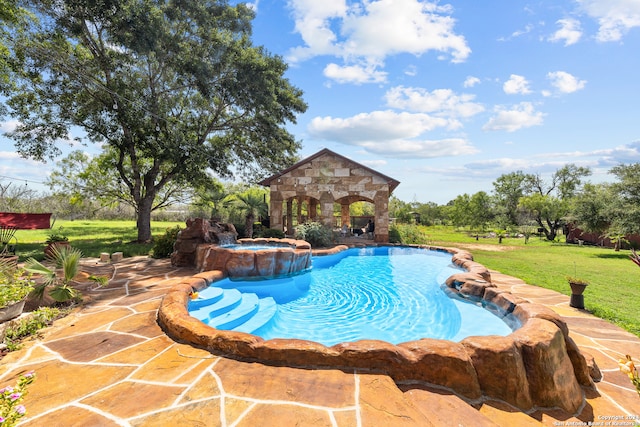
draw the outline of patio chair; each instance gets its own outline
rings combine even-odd
[[[16,248],[17,244],[17,239],[15,235],[17,228],[10,226],[0,226],[0,255],[6,255],[11,254],[15,255]]]

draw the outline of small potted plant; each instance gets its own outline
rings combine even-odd
[[[583,293],[587,286],[588,286],[588,282],[576,277],[568,276],[567,280],[571,288],[571,293],[570,306],[575,308],[584,309],[584,298]]]
[[[45,242],[47,245],[44,250],[45,256],[51,256],[54,248],[59,248],[63,246],[69,246],[68,237],[62,233],[62,228],[61,226],[57,232],[52,232],[47,238]]]
[[[22,313],[26,298],[34,289],[34,283],[29,274],[23,269],[18,267],[7,261],[0,260],[0,323],[18,316]]]

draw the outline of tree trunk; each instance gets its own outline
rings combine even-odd
[[[247,215],[245,219],[245,234],[247,238],[252,238],[253,236],[253,225],[255,217],[252,215]]]
[[[153,198],[145,197],[138,203],[137,216],[138,243],[147,243],[152,240],[151,227],[150,223],[151,219],[151,214],[152,208]]]

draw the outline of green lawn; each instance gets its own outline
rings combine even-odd
[[[136,221],[98,221],[78,220],[74,221],[56,220],[53,229],[45,230],[20,230],[16,231],[17,245],[17,253],[20,257],[20,261],[24,261],[29,257],[40,259],[44,258],[43,250],[47,236],[53,232],[60,232],[67,235],[72,246],[81,250],[86,257],[99,257],[102,252],[112,253],[117,252],[123,252],[124,257],[140,255],[147,255],[152,248],[152,244],[146,244],[130,243],[137,239]],[[163,235],[168,228],[178,225],[185,229],[185,222],[164,222],[152,221],[151,226],[153,236]]]
[[[524,238],[505,238],[500,245],[497,238],[481,238],[477,241],[466,233],[443,227],[426,227],[426,233],[429,237],[429,244],[444,246],[482,245],[470,250],[475,260],[489,268],[521,279],[530,284],[554,290],[570,296],[570,289],[566,280],[566,276],[576,276],[590,282],[584,294],[586,309],[598,316],[611,321],[640,337],[640,268],[629,259],[630,250],[622,250],[617,252],[612,249],[552,242],[532,236],[528,244],[524,244]],[[508,250],[495,250],[501,247]]]

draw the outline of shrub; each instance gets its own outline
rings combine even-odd
[[[244,223],[240,223],[236,224],[234,222],[234,226],[239,237],[240,236],[244,236],[247,234],[245,233],[246,227]]]
[[[48,307],[41,307],[29,316],[19,320],[7,328],[5,338],[5,343],[10,351],[15,351],[21,347],[20,341],[27,337],[37,334],[39,330],[49,325],[55,320],[65,316],[69,313],[70,309],[63,309]]]
[[[422,227],[416,225],[402,224],[395,224],[390,229],[390,243],[393,235],[394,240],[393,243],[414,244],[429,244],[429,236],[424,232]]]
[[[389,230],[389,242],[392,243],[402,243],[401,236],[397,226],[393,225],[392,225]]]
[[[325,247],[333,245],[333,234],[332,230],[317,222],[309,222],[304,224],[299,224],[296,228],[296,232],[295,236],[297,239],[304,240],[311,244],[312,247]]]
[[[262,229],[260,234],[259,237],[268,238],[283,238],[285,237],[285,233],[281,230],[277,229],[267,228],[266,229]]]
[[[154,240],[154,244],[152,249],[151,254],[153,258],[166,258],[170,257],[174,250],[174,245],[177,239],[178,234],[182,228],[180,226],[176,226],[172,228],[167,228],[165,234],[157,237]]]

